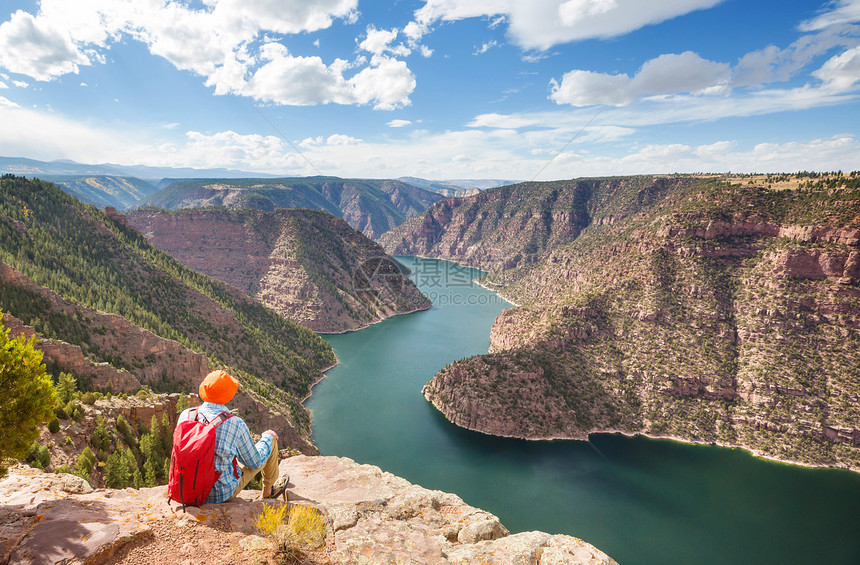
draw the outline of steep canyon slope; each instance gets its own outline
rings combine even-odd
[[[140,382],[166,392],[193,389],[211,366],[225,366],[239,378],[244,391],[252,396],[245,408],[262,413],[263,405],[271,407],[306,439],[310,435],[309,416],[299,402],[322,375],[321,370],[336,362],[330,346],[310,330],[286,320],[237,289],[190,270],[156,248],[117,215],[109,215],[66,194],[51,184],[6,176],[0,182],[0,261],[4,262],[0,308],[54,343],[64,342],[77,347],[86,359],[125,370]],[[85,366],[74,350],[59,346],[70,363]],[[194,374],[177,375],[172,362]]]
[[[485,280],[524,306],[504,312],[493,325],[491,353],[455,363],[442,370],[425,388],[425,396],[455,424],[486,433],[535,439],[582,438],[593,432],[617,431],[744,447],[764,456],[803,463],[860,469],[860,196],[856,175],[815,180],[793,178],[793,189],[780,189],[751,178],[721,180],[691,176],[594,179],[515,186],[492,190],[473,198],[442,202],[383,238],[388,251],[436,256],[484,266],[503,266]]]
[[[442,199],[442,195],[393,180],[347,179],[332,177],[307,177],[303,178],[177,180],[158,192],[140,201],[139,205],[171,209],[222,206],[233,209],[248,208],[273,211],[277,208],[305,208],[325,211],[342,218],[351,226],[373,239]]]
[[[174,212],[142,207],[125,216],[155,246],[190,268],[237,287],[292,321],[319,332],[337,332],[357,329],[390,316],[429,307],[430,303],[410,280],[396,271],[396,264],[380,246],[352,228],[343,220],[321,211],[296,209],[279,209],[272,213],[255,210],[192,209]]]

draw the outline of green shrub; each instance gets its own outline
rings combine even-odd
[[[51,459],[50,452],[47,447],[34,441],[26,458],[26,461],[32,466],[41,469],[45,469],[50,465]]]
[[[60,428],[59,421],[56,417],[49,421],[48,426],[49,431],[53,434],[58,433]]]

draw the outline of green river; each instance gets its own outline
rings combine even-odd
[[[741,450],[611,435],[593,435],[590,442],[565,441],[535,442],[492,437],[458,428],[443,418],[421,395],[422,386],[441,368],[454,360],[488,352],[490,327],[496,315],[511,305],[470,281],[480,272],[448,262],[408,257],[400,259],[413,270],[413,278],[435,304],[431,309],[393,318],[353,333],[324,336],[335,349],[340,363],[314,389],[306,404],[313,414],[314,439],[323,454],[346,456],[359,462],[373,464],[425,487],[456,493],[468,503],[496,514],[512,532],[535,530],[573,535],[594,544],[624,565],[721,564],[860,564],[860,474],[840,470],[804,468],[757,459]]]

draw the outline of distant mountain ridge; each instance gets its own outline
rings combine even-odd
[[[358,329],[392,315],[430,308],[430,302],[406,276],[397,277],[396,264],[381,247],[351,227],[343,220],[322,211],[302,209],[279,209],[273,212],[250,209],[189,209],[173,212],[152,208],[142,208],[129,212],[125,218],[155,246],[189,267],[241,289],[290,320],[320,332],[339,332]]]
[[[533,439],[587,438],[589,433],[622,432],[741,447],[777,460],[860,469],[860,173],[849,174],[703,177],[692,175],[623,177],[530,183],[492,189],[470,198],[443,200],[380,239],[389,252],[445,258],[493,271],[482,282],[523,306],[503,312],[492,325],[490,353],[454,363],[440,371],[426,386],[423,393],[452,423],[485,433]]]
[[[374,239],[440,200],[443,196],[399,181],[366,179],[343,179],[335,177],[265,178],[191,180],[175,182],[139,202],[138,206],[151,206],[172,210],[186,208],[221,206],[232,209],[245,208],[273,211],[277,208],[304,208],[322,210],[346,220],[349,225]]]
[[[447,197],[454,197],[458,196],[462,197],[471,196],[483,190],[518,183],[518,181],[491,179],[460,179],[438,180],[429,180],[416,177],[407,176],[396,179],[411,185],[442,194]]]
[[[42,161],[27,158],[9,157],[0,156],[0,174],[5,173],[30,177],[44,174],[57,175],[70,175],[134,177],[148,181],[157,181],[166,177],[189,178],[224,178],[273,177],[278,176],[265,173],[250,172],[224,168],[198,169],[187,167],[174,168],[170,167],[157,167],[141,165],[93,164],[83,164],[68,160]]]

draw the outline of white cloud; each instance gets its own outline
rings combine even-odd
[[[494,128],[515,129],[524,128],[540,124],[539,120],[515,115],[506,115],[495,113],[477,115],[467,126],[476,128],[483,127]]]
[[[381,55],[387,52],[400,56],[407,56],[411,53],[410,49],[403,45],[392,46],[391,43],[398,37],[398,32],[396,29],[388,30],[378,30],[372,25],[367,27],[365,39],[359,43],[358,47],[375,55]]]
[[[839,55],[833,57],[823,64],[821,68],[811,74],[824,82],[827,88],[839,91],[847,90],[854,86],[860,79],[860,46],[848,50]]]
[[[0,97],[0,109],[5,108],[19,108],[20,106],[14,102],[11,101],[4,97]],[[8,128],[8,123],[7,126]]]
[[[575,70],[565,73],[560,84],[553,79],[551,99],[559,104],[567,104],[575,106],[587,106],[597,104],[620,106],[629,104],[644,96],[682,92],[701,92],[728,82],[730,71],[729,65],[706,60],[694,53],[688,51],[680,54],[665,54],[645,62],[633,78],[625,74],[609,74],[580,70]]]
[[[664,0],[657,2],[644,2],[640,0],[475,0],[425,0],[425,4],[414,13],[414,21],[407,25],[404,31],[414,41],[418,41],[439,21],[453,21],[477,17],[490,17],[496,26],[502,16],[509,24],[509,34],[517,45],[526,50],[545,50],[555,45],[592,38],[608,38],[625,34],[650,24],[655,24],[694,11],[712,7],[724,0]]]
[[[295,34],[329,28],[337,18],[351,24],[357,20],[357,0],[204,0],[199,10],[179,0],[42,0],[37,16],[18,10],[7,23],[0,24],[0,67],[41,80],[50,80],[67,73],[77,73],[80,65],[105,62],[111,42],[131,38],[144,42],[152,54],[164,58],[178,69],[201,75],[217,95],[236,94],[278,104],[370,104],[379,109],[390,109],[409,104],[409,95],[414,89],[414,77],[404,62],[391,58],[410,54],[407,46],[390,44],[398,32],[370,29],[363,45],[375,55],[369,60],[359,56],[351,65],[339,59],[327,64],[318,57],[293,56],[266,34]],[[351,78],[344,74],[348,69],[362,66]],[[307,80],[298,84],[290,84],[291,80]]]
[[[38,19],[26,12],[19,10],[12,14],[10,20],[0,24],[0,65],[13,73],[26,74],[39,81],[48,81],[63,74],[79,72],[79,65],[87,65],[91,62],[72,42],[68,32],[50,22]]]
[[[420,49],[420,53],[423,57],[428,58],[433,54],[434,50],[424,45],[421,45],[419,49]]]
[[[384,56],[374,56],[371,60],[370,66],[365,68],[355,75],[349,81],[355,101],[360,104],[366,104],[373,103],[375,109],[390,110],[410,104],[409,96],[414,90],[416,86],[416,79],[404,61]]]
[[[408,126],[412,124],[411,120],[395,119],[386,123],[385,125],[392,128],[400,128]]]
[[[624,144],[602,142],[623,139],[635,133],[633,129],[619,126],[588,126],[566,152],[556,155],[582,124],[562,121],[556,128],[518,132],[511,128],[475,129],[438,133],[410,132],[406,137],[374,142],[339,133],[307,139],[299,143],[304,156],[300,155],[285,141],[275,136],[225,131],[208,134],[192,130],[180,138],[162,129],[153,129],[149,134],[171,138],[143,139],[126,131],[93,127],[44,112],[22,109],[0,96],[0,121],[5,127],[0,130],[0,154],[15,154],[46,160],[66,158],[84,162],[105,162],[192,167],[226,167],[282,174],[317,174],[314,166],[323,173],[347,177],[388,178],[407,175],[435,178],[453,177],[476,178],[481,177],[530,179],[554,158],[539,179],[559,179],[583,176],[701,171],[772,171],[860,169],[860,143],[851,135],[776,143],[743,143],[728,138],[697,144],[685,143],[637,145],[634,140]],[[53,132],[46,139],[44,131]]]
[[[13,80],[12,81],[13,85],[20,88],[27,88],[31,85],[25,81]]]
[[[329,145],[354,145],[359,143],[363,140],[346,135],[340,134],[333,134],[326,139],[326,143]]]
[[[848,48],[858,45],[858,29],[839,27],[822,30],[818,33],[803,36],[784,49],[771,45],[759,50],[748,53],[741,58],[733,70],[732,86],[755,85],[777,81],[786,81],[809,64],[817,57],[837,47]]]
[[[827,27],[860,21],[860,0],[839,0],[838,2],[834,2],[836,9],[825,11],[815,18],[806,22],[803,22],[800,26],[801,31],[815,31],[823,29]]]
[[[8,89],[9,87],[4,82],[0,81],[0,89]]]
[[[499,43],[495,40],[491,40],[490,42],[483,43],[481,47],[475,49],[474,55],[478,55],[486,53],[490,49],[499,45]]]

